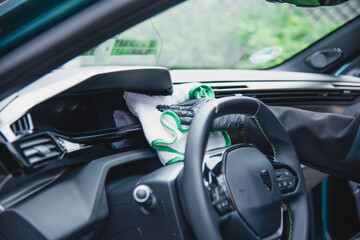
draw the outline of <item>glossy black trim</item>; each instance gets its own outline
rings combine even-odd
[[[140,135],[144,132],[140,124],[135,124],[131,125],[117,128],[113,128],[104,130],[100,130],[73,134],[53,133],[56,136],[64,139],[74,143],[85,144],[90,144],[88,145],[94,144],[109,143],[119,141]]]

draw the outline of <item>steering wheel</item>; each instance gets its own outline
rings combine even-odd
[[[226,97],[228,98],[217,99],[206,104],[199,110],[192,123],[187,140],[183,173],[181,181],[181,188],[186,216],[191,225],[197,239],[204,240],[235,239],[280,239],[278,238],[301,240],[308,239],[308,228],[309,212],[304,179],[302,171],[295,149],[289,136],[275,115],[260,101],[254,98],[244,97]],[[205,164],[203,162],[208,138],[213,119],[228,114],[245,114],[252,119],[271,146],[274,152],[274,157],[272,161],[252,145],[239,145],[217,150],[211,157],[221,158],[217,173],[211,172],[213,179],[210,184],[204,177]],[[286,232],[286,236],[282,236],[284,231]]]

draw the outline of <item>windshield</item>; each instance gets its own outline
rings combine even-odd
[[[211,68],[222,69],[264,69],[273,67],[280,64],[306,48],[312,44],[356,17],[360,14],[360,0],[352,0],[344,4],[334,7],[300,8],[287,4],[276,4],[268,3],[264,0],[191,0],[178,5],[115,36],[87,52],[65,65],[70,66],[117,65],[123,66],[130,65],[142,65],[161,66],[173,69],[207,69]]]

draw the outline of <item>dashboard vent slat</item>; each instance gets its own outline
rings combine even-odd
[[[45,138],[38,138],[40,139],[36,139],[28,141],[27,141],[24,143],[20,144],[20,146],[22,149],[37,145],[43,144],[44,143],[51,142],[51,139]]]
[[[38,146],[37,146],[24,150],[24,154],[26,157],[30,157],[37,154],[43,154],[43,152],[47,152],[45,151],[51,152],[51,150],[56,148],[56,146],[51,144],[46,144],[48,145]]]
[[[64,153],[62,149],[55,140],[54,138],[47,134],[41,134],[39,135],[31,136],[24,140],[21,140],[18,145],[20,152],[21,150],[22,155],[30,165],[37,164],[41,162],[50,161],[60,159]]]
[[[38,157],[40,156],[31,157],[28,159],[29,163],[33,164],[44,161],[44,160],[48,160],[50,158],[56,157],[60,156],[60,153],[58,152],[53,152],[47,155],[48,156]]]
[[[10,127],[16,136],[24,135],[32,132],[33,128],[33,123],[31,117],[32,116],[28,113],[13,123],[12,123]]]

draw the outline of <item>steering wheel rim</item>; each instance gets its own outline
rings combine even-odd
[[[308,204],[304,179],[299,161],[295,149],[289,136],[276,116],[260,101],[254,98],[244,97],[226,97],[228,98],[217,99],[206,104],[200,109],[193,121],[188,135],[185,153],[184,168],[181,185],[186,214],[195,234],[198,239],[215,240],[222,239],[219,227],[220,219],[213,207],[206,189],[203,182],[202,165],[203,160],[211,126],[214,118],[229,114],[244,114],[250,116],[255,121],[272,145],[276,161],[287,165],[295,172],[298,178],[298,183],[295,191],[289,194],[282,194],[283,201],[286,201],[292,212],[292,232],[288,239],[307,239],[308,233],[308,221],[309,217]],[[261,127],[258,123],[262,123]]]

